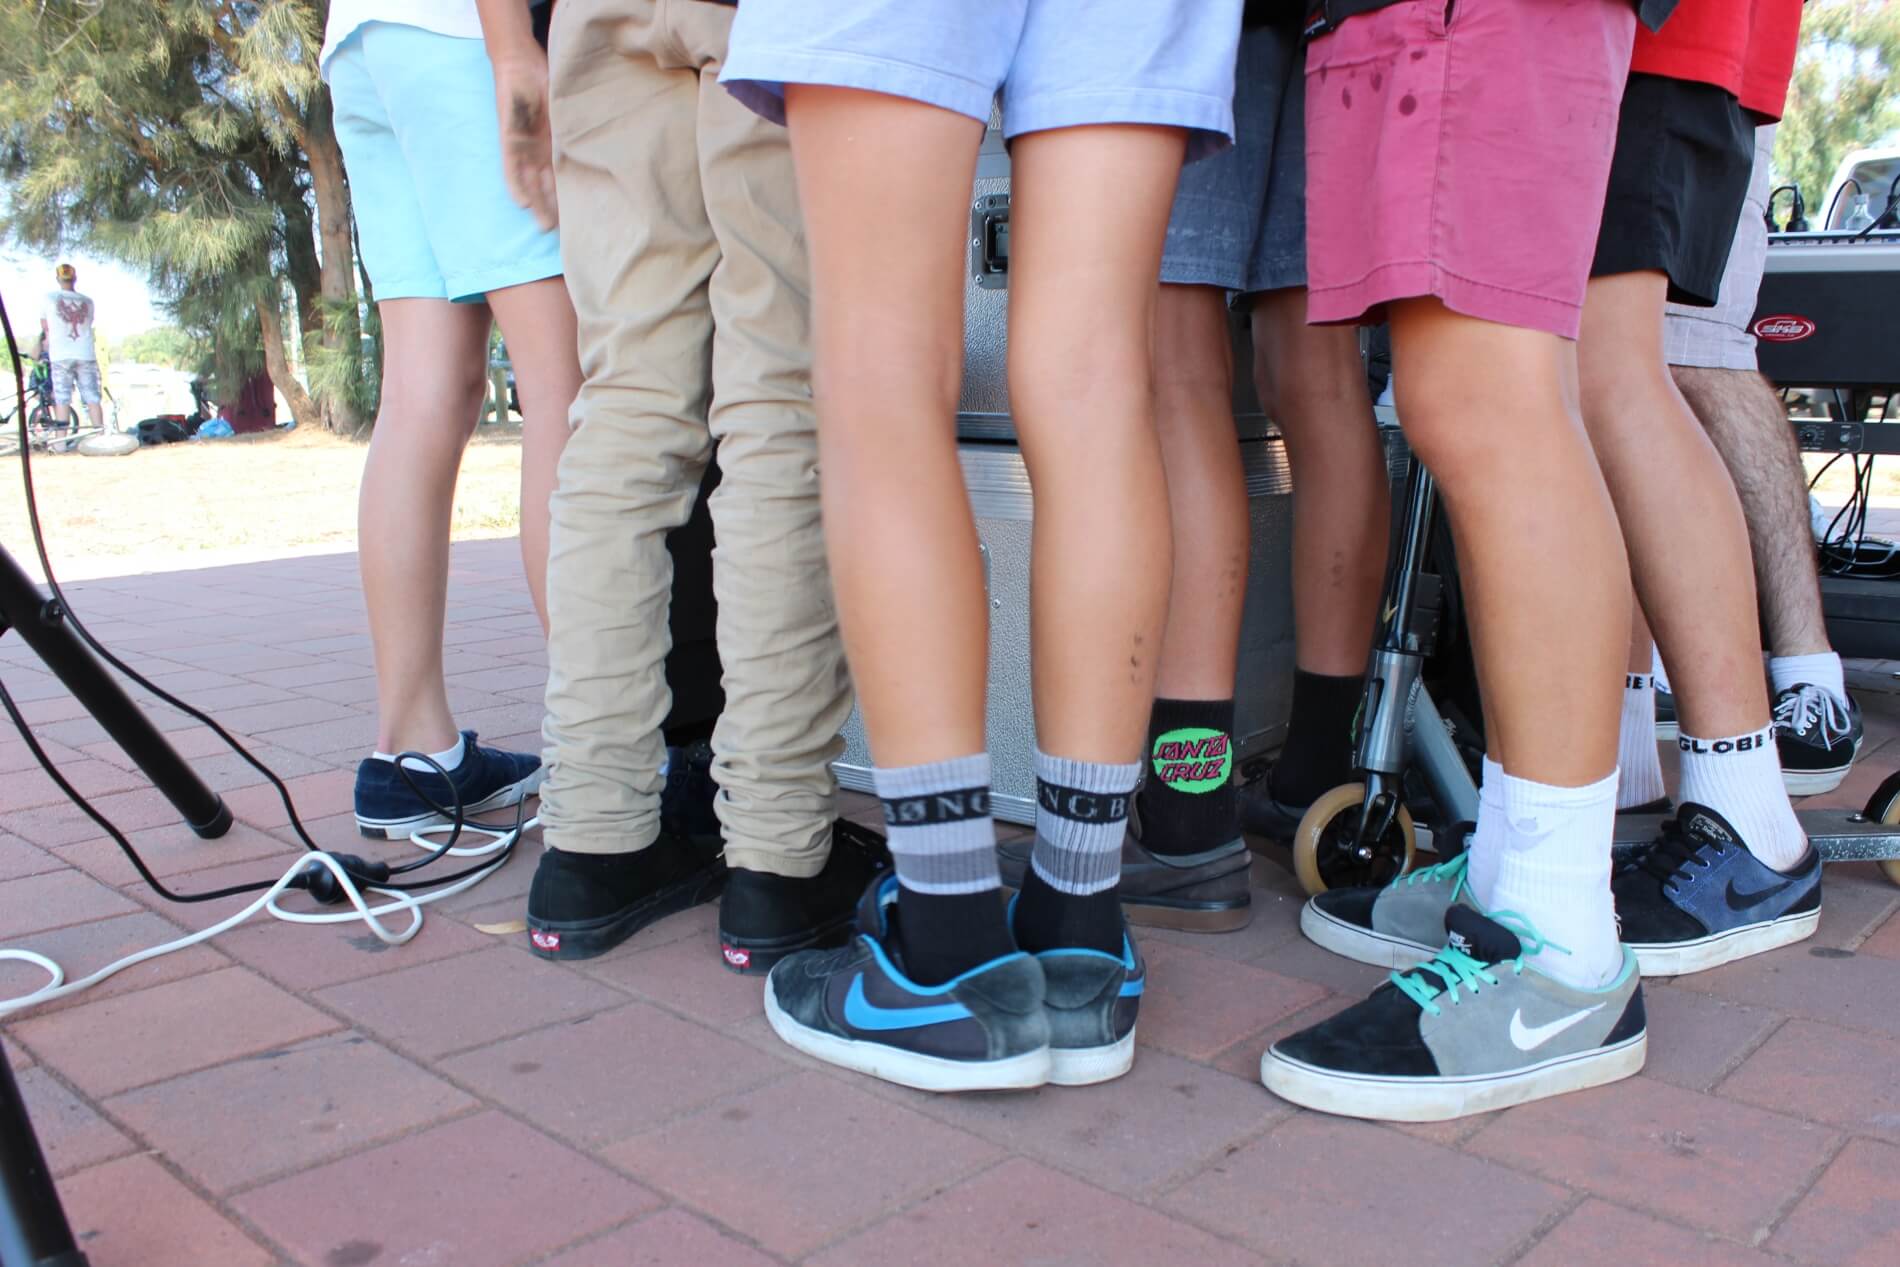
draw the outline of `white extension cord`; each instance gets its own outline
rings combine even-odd
[[[0,961],[24,961],[47,971],[51,979],[36,991],[14,999],[0,1001],[0,1017],[83,991],[129,967],[199,944],[248,920],[263,909],[282,921],[305,924],[330,924],[363,921],[385,945],[401,945],[412,939],[422,927],[424,905],[464,892],[486,879],[506,862],[505,856],[486,868],[442,888],[418,894],[368,886],[368,892],[394,899],[385,905],[371,907],[343,867],[327,853],[305,853],[274,884],[240,912],[212,926],[182,938],[126,956],[80,980],[66,983],[61,965],[48,957],[26,949],[0,948]],[[317,865],[331,871],[354,910],[334,913],[287,911],[276,900],[296,877]],[[489,837],[488,844],[448,849],[445,856],[474,858],[505,852],[524,832],[538,824],[538,816],[500,830],[464,823],[463,832]],[[447,833],[452,827],[445,825],[413,831],[409,840],[431,853],[442,846],[426,838],[432,833]],[[393,932],[379,917],[405,911],[412,917],[408,927]]]

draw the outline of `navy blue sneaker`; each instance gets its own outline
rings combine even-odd
[[[1089,949],[1056,949],[1035,955],[1044,970],[1045,1014],[1049,1022],[1051,1067],[1048,1082],[1062,1086],[1087,1085],[1111,1080],[1128,1072],[1134,1061],[1137,1012],[1145,986],[1145,967],[1130,938],[1124,931],[1123,953],[1120,957]]]
[[[1020,950],[985,963],[939,986],[921,986],[908,979],[899,961],[899,943],[893,932],[898,886],[894,873],[887,872],[872,881],[859,905],[857,935],[841,949],[800,951],[781,960],[768,975],[764,992],[765,1013],[774,1031],[793,1048],[828,1063],[923,1091],[1022,1090],[1042,1085],[1051,1077],[1050,1024],[1045,1012],[1044,965]]]
[[[513,806],[538,789],[545,775],[539,757],[480,746],[475,731],[462,731],[465,751],[461,765],[450,771],[447,781],[432,770],[408,770],[417,790],[413,790],[393,761],[365,758],[358,766],[354,797],[356,821],[363,836],[380,839],[400,838],[422,828],[447,825],[452,819],[432,808],[424,796],[446,809],[452,809],[459,797],[464,817]]]
[[[1784,874],[1755,859],[1728,820],[1704,806],[1685,803],[1674,820],[1664,823],[1662,839],[1639,848],[1614,872],[1612,884],[1622,941],[1634,951],[1644,976],[1673,976],[1697,972],[1805,939],[1816,930],[1820,912],[1821,862],[1811,844],[1801,862]]]

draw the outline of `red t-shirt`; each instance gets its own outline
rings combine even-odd
[[[1660,32],[1638,28],[1632,62],[1633,72],[1714,84],[1734,94],[1743,106],[1771,121],[1780,118],[1796,55],[1802,0],[1682,0]]]

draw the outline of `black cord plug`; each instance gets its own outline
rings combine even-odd
[[[304,868],[290,882],[288,887],[304,889],[320,904],[337,905],[347,900],[347,893],[334,871],[318,859],[325,857],[332,859],[360,886],[381,884],[390,878],[389,864],[346,853],[323,852],[309,860]]]

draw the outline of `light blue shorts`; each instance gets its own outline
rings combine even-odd
[[[1305,148],[1303,51],[1299,31],[1269,27],[1247,30],[1241,37],[1234,99],[1235,135],[1233,147],[1182,171],[1169,223],[1160,278],[1165,283],[1211,286],[1234,292],[1251,293],[1301,286],[1306,282]]]
[[[478,301],[489,292],[562,274],[558,236],[540,229],[530,212],[515,203],[504,182],[493,74],[483,43],[394,23],[372,22],[355,31],[327,62],[336,131],[350,183],[363,260],[377,299],[426,298]]]
[[[721,81],[745,104],[773,122],[784,121],[783,90],[787,82],[861,89],[909,98],[983,120],[989,119],[995,95],[1001,89],[1005,139],[1035,131],[1100,124],[1145,124],[1189,129],[1189,159],[1220,150],[1232,139],[1235,58],[1242,0],[770,0],[739,5]]]

